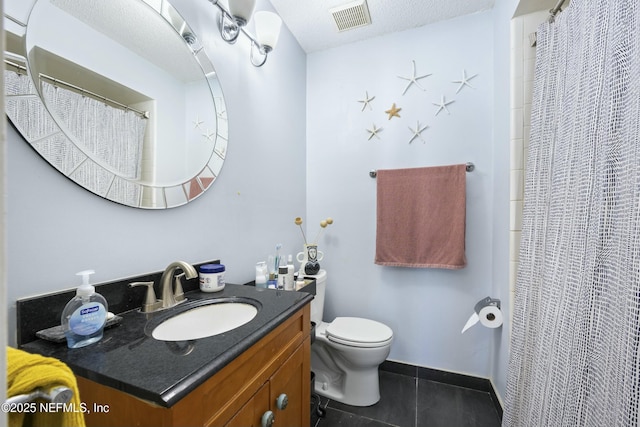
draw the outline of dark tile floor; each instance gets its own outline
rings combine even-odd
[[[381,400],[371,407],[353,407],[322,397],[320,405],[326,411],[325,418],[318,417],[312,402],[311,427],[333,427],[337,426],[356,427],[500,427],[501,417],[489,392],[453,385],[403,374],[380,370],[380,388]]]

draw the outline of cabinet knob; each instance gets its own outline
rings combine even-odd
[[[275,421],[274,413],[271,411],[266,411],[263,415],[261,419],[261,427],[272,427]]]
[[[288,398],[286,394],[284,393],[283,393],[279,395],[276,401],[276,405],[279,410],[285,410],[288,404]]]

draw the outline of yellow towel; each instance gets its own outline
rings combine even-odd
[[[52,426],[84,427],[85,423],[79,393],[75,376],[68,366],[57,359],[29,353],[15,348],[7,347],[7,396],[12,397],[17,395],[30,393],[39,387],[46,389],[57,386],[67,386],[73,391],[73,397],[63,410],[39,411],[35,413],[13,412],[9,414],[9,426],[16,426],[28,425],[37,426]]]

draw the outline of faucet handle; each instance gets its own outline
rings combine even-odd
[[[141,312],[145,313],[152,312],[160,308],[162,304],[161,301],[157,300],[155,292],[153,287],[154,283],[152,280],[148,282],[135,282],[129,283],[129,287],[147,286],[147,290],[146,294],[145,299],[141,307]]]
[[[185,300],[184,291],[182,285],[182,277],[186,277],[184,272],[175,276],[174,296],[176,302],[180,302],[184,300]]]

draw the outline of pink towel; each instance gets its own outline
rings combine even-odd
[[[390,170],[379,170],[377,176],[377,226],[375,263],[379,265],[424,268],[460,269],[466,265],[465,248],[466,178],[466,164],[458,165]]]

